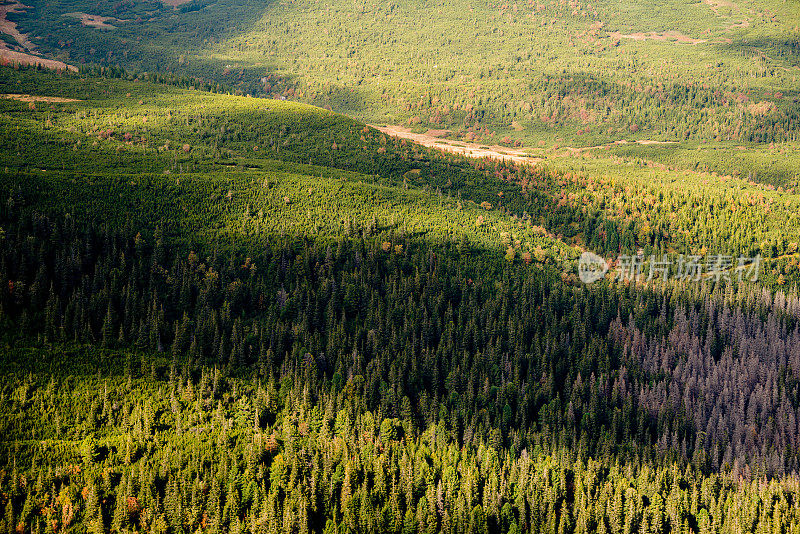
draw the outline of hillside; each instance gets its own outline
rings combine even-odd
[[[321,6],[308,1],[242,3],[236,0],[179,2],[178,6],[142,1],[123,2],[37,1],[8,15],[39,53],[74,64],[120,64],[134,70],[189,74],[254,95],[274,95],[307,101],[375,123],[406,124],[454,131],[457,135],[499,141],[506,136],[535,148],[539,142],[590,145],[626,138],[681,141],[691,139],[778,142],[793,141],[798,119],[798,28],[800,17],[797,1],[769,2],[765,0],[636,2],[531,1],[527,2],[355,2],[336,0]]]
[[[661,155],[666,145],[616,144],[585,149],[544,147],[535,166],[442,152],[393,137],[354,119],[302,103],[213,93],[161,83],[156,75],[101,77],[80,73],[1,68],[0,78],[0,392],[0,532],[636,532],[789,531],[800,522],[798,422],[800,418],[800,299],[797,293],[800,198],[793,188],[729,176],[689,164],[680,148]],[[642,254],[763,255],[761,278],[754,282],[646,280],[580,283],[576,266],[581,251],[594,250],[612,261],[641,250]]]
[[[765,280],[789,286],[797,277],[800,199],[794,191],[704,171],[664,165],[641,157],[648,147],[549,152],[537,166],[465,157],[426,149],[321,109],[288,102],[211,94],[140,81],[86,79],[77,76],[3,70],[3,84],[20,96],[34,91],[66,102],[35,102],[25,96],[0,100],[5,112],[0,119],[8,131],[0,158],[8,186],[18,188],[18,195],[35,195],[42,204],[107,223],[128,221],[152,232],[154,209],[175,236],[224,234],[230,239],[266,239],[275,234],[334,240],[345,233],[383,237],[446,245],[464,240],[472,247],[517,258],[545,257],[561,271],[571,272],[580,249],[587,248],[614,258],[621,253],[724,253],[736,256],[761,254],[766,260]],[[698,209],[705,215],[703,225],[695,224]],[[626,150],[623,157],[611,155]]]
[[[552,258],[572,256],[566,247],[529,225],[516,224],[527,203],[518,187],[474,168],[465,159],[451,158],[385,136],[353,120],[310,106],[286,102],[210,94],[143,82],[112,81],[3,70],[3,86],[18,92],[0,101],[4,112],[0,120],[5,131],[0,157],[6,189],[13,195],[35,198],[35,206],[72,214],[83,220],[121,225],[125,222],[153,231],[157,219],[176,236],[226,235],[230,239],[267,239],[278,234],[335,240],[346,232],[374,237],[393,236],[442,244],[464,240],[479,248],[503,252],[501,235],[513,231],[522,249],[552,249]],[[479,206],[490,200],[495,210]],[[36,98],[27,97],[29,91],[39,93]]]

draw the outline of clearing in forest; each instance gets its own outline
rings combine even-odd
[[[36,47],[29,39],[27,35],[20,32],[15,22],[7,20],[7,14],[12,13],[20,13],[29,7],[17,1],[0,5],[0,32],[10,36],[15,39],[20,46],[20,50],[14,50],[4,42],[0,42],[0,64],[5,65],[11,64],[28,65],[34,66],[39,65],[46,68],[56,70],[69,70],[77,72],[77,68],[60,61],[42,58],[24,51],[33,52]]]
[[[72,98],[53,97],[23,94],[2,94],[0,97],[7,99],[11,99],[26,102],[35,102],[58,103],[78,102],[81,100]]]
[[[118,22],[127,22],[127,20],[120,19],[113,17],[108,17],[78,12],[73,13],[68,13],[64,15],[80,19],[83,26],[92,27],[100,29],[111,30],[116,29],[116,26],[109,24],[109,21]]]
[[[681,43],[685,43],[695,45],[705,43],[706,39],[695,39],[677,31],[668,31],[663,33],[651,32],[647,33],[639,32],[631,34],[622,34],[619,32],[613,32],[609,34],[612,38],[618,39],[622,38],[640,41],[645,40],[668,41],[673,41]]]
[[[187,3],[192,0],[161,0],[164,5],[167,5],[172,7],[176,9],[180,6]]]
[[[427,147],[475,158],[487,158],[499,160],[506,160],[521,164],[535,164],[543,160],[527,155],[523,150],[507,148],[500,146],[488,146],[459,141],[451,141],[437,137],[443,135],[443,131],[437,130],[430,130],[423,134],[415,133],[404,127],[391,125],[387,126],[372,126],[378,130],[388,135],[413,141]]]
[[[20,32],[17,27],[17,23],[7,20],[8,13],[20,13],[30,7],[16,1],[10,3],[0,5],[0,32],[4,33],[14,38],[20,45],[29,50],[33,50],[35,47],[32,42],[28,39],[27,35]]]
[[[33,66],[40,65],[45,68],[54,70],[78,72],[77,67],[67,64],[62,61],[47,59],[34,55],[9,49],[6,45],[0,42],[0,64],[3,65],[15,64],[20,65],[28,65]]]

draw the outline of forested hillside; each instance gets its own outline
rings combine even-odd
[[[26,102],[19,98],[0,99],[1,120],[10,134],[1,139],[0,161],[16,194],[106,223],[151,223],[156,212],[166,232],[181,239],[207,233],[262,241],[271,234],[312,237],[369,236],[382,243],[411,238],[448,246],[452,244],[500,253],[517,262],[544,261],[572,273],[581,247],[612,257],[642,249],[646,256],[663,253],[761,255],[765,258],[764,281],[790,288],[799,277],[800,199],[794,191],[698,170],[683,170],[640,158],[617,158],[604,154],[552,155],[536,166],[470,159],[429,149],[385,135],[362,124],[318,108],[271,100],[227,96],[175,88],[143,80],[100,79],[3,69],[0,80],[17,94],[72,95],[69,102]]]
[[[495,271],[483,262],[430,252],[403,256],[373,250],[362,242],[297,250],[278,243],[254,258],[167,254],[160,240],[148,244],[138,236],[77,232],[71,224],[40,217],[7,229],[1,255],[14,289],[2,299],[4,318],[17,326],[5,340],[3,404],[5,524],[40,529],[248,532],[286,531],[620,532],[729,531],[788,528],[797,518],[797,382],[800,304],[796,295],[771,297],[760,290],[658,293],[606,288],[576,292],[546,276],[506,266],[494,283],[482,277]],[[77,264],[73,251],[86,250]]]
[[[311,1],[243,2],[239,0],[143,1],[29,0],[30,7],[8,14],[27,38],[27,48],[8,35],[9,45],[76,65],[121,65],[130,70],[188,75],[246,94],[303,100],[372,122],[451,130],[454,135],[487,143],[520,142],[531,148],[559,145],[590,146],[626,138],[708,142],[777,143],[796,141],[800,63],[800,8],[796,0],[671,0],[662,2],[550,0],[472,2],[467,0],[428,2],[414,0],[369,2],[336,0],[321,5]]]
[[[798,295],[798,195],[786,188],[656,161],[621,146],[567,155],[552,151],[537,166],[464,158],[386,136],[356,120],[298,103],[218,94],[159,83],[162,78],[111,71],[110,77],[1,68],[0,77],[0,441],[0,532],[565,532],[792,532],[800,522],[800,299]],[[584,249],[602,253],[610,262],[640,250],[643,254],[762,255],[763,269],[757,282],[639,280],[580,283],[575,263]]]
[[[313,1],[175,0],[29,0],[25,5],[9,0],[0,9],[0,60],[5,64],[41,62],[87,73],[133,73],[194,88],[310,103],[376,125],[389,125],[478,145],[518,148],[537,157],[548,157],[566,149],[608,148],[615,156],[656,162],[680,170],[716,173],[785,188],[797,188],[800,175],[797,132],[800,125],[800,5],[797,0],[721,0],[615,1],[547,0],[509,1],[332,0],[322,4]]]

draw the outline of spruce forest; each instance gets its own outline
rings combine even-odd
[[[156,533],[163,534],[524,534],[800,533],[800,0],[374,0],[26,0],[1,0],[0,25],[0,534]]]

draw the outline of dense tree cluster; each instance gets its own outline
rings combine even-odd
[[[418,247],[400,255],[358,240],[328,244],[276,245],[252,257],[167,247],[157,231],[151,238],[77,226],[73,221],[34,215],[3,221],[4,237],[0,243],[1,307],[8,344],[2,412],[15,415],[6,423],[5,522],[41,528],[80,520],[95,529],[132,526],[147,530],[298,531],[340,527],[345,530],[510,532],[531,529],[557,532],[715,529],[791,522],[797,501],[792,480],[754,487],[737,480],[792,475],[798,471],[800,303],[796,295],[772,294],[751,286],[637,290],[632,287],[569,288],[543,272],[506,265],[497,273],[492,261]],[[38,340],[44,360],[25,360],[27,340]],[[97,362],[78,364],[74,377],[70,363],[90,355]]]
[[[83,102],[1,99],[0,105],[0,301],[0,532],[378,532],[561,533],[784,532],[800,523],[800,298],[790,282],[797,271],[798,196],[742,180],[683,173],[652,162],[586,158],[529,167],[443,154],[388,137],[358,122],[297,104],[193,92],[131,80],[48,75],[24,70],[0,72],[21,91],[61,94],[69,87]],[[704,251],[765,255],[764,283],[576,282],[576,245],[614,256],[623,252]]]

